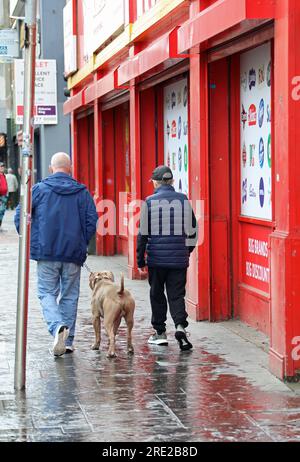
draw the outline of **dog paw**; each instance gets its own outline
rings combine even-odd
[[[112,358],[116,358],[117,357],[116,353],[108,353],[107,356],[107,358],[112,359]]]
[[[93,344],[91,347],[92,350],[99,350],[100,346],[99,344]]]

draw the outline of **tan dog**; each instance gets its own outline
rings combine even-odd
[[[132,296],[128,290],[124,289],[124,277],[122,273],[121,278],[120,288],[114,284],[114,276],[112,272],[108,271],[96,272],[90,274],[89,281],[90,288],[93,290],[91,304],[93,319],[93,323],[95,334],[95,342],[92,346],[92,350],[99,350],[101,339],[101,318],[103,318],[104,324],[109,340],[108,357],[115,357],[115,337],[123,316],[127,325],[127,350],[129,354],[133,354],[134,350],[132,343],[132,330],[134,322],[134,316],[135,302]]]

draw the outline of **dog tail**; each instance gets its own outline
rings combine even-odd
[[[119,295],[123,295],[124,291],[124,275],[125,274],[121,273],[121,279],[120,290],[118,292]]]

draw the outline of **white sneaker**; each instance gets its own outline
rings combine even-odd
[[[66,351],[66,349],[65,342],[68,337],[69,333],[69,330],[67,326],[66,326],[60,325],[62,326],[59,326],[56,332],[53,347],[53,352],[54,356],[59,356],[63,355]]]
[[[69,354],[74,352],[74,347],[72,346],[66,346],[66,352],[64,353]]]
[[[167,336],[165,332],[159,335],[156,331],[153,335],[152,334],[148,340],[148,343],[151,344],[159,345],[164,346],[168,345],[168,343]]]

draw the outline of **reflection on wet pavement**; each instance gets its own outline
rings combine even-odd
[[[7,289],[1,302],[0,327],[0,441],[84,441],[119,442],[142,441],[148,442],[243,441],[300,441],[300,396],[285,387],[280,391],[267,391],[252,383],[241,373],[230,373],[230,362],[225,355],[213,353],[212,348],[207,348],[207,339],[193,342],[196,348],[189,352],[180,352],[173,337],[173,327],[169,327],[170,341],[168,347],[149,346],[146,342],[151,332],[147,282],[126,280],[126,285],[133,293],[137,302],[134,333],[135,356],[128,357],[126,351],[126,325],[121,325],[117,340],[117,359],[106,359],[107,338],[104,334],[101,351],[92,351],[93,333],[89,304],[90,296],[86,272],[82,272],[82,286],[75,353],[54,359],[49,351],[51,340],[43,323],[35,293],[35,265],[32,264],[27,366],[27,385],[26,392],[15,393],[13,386],[15,319],[15,282],[17,251],[15,240],[11,239],[5,244],[10,256],[9,271],[1,265],[0,276]],[[118,275],[124,263],[122,259],[93,257],[89,260],[92,267],[100,269],[109,267]]]
[[[118,339],[119,355],[116,360],[107,360],[104,350],[100,352],[89,351],[89,339],[72,355],[53,360],[48,351],[41,351],[36,359],[32,355],[28,371],[26,395],[22,393],[15,397],[12,388],[12,377],[10,373],[2,373],[0,382],[1,398],[0,424],[2,441],[202,441],[280,441],[300,439],[300,397],[289,393],[269,393],[258,390],[241,377],[215,373],[223,361],[220,357],[209,354],[200,348],[188,353],[179,352],[175,343],[165,347],[148,347],[146,340],[149,332],[137,321],[135,341],[136,353],[134,357],[126,357],[126,331],[122,328]]]

